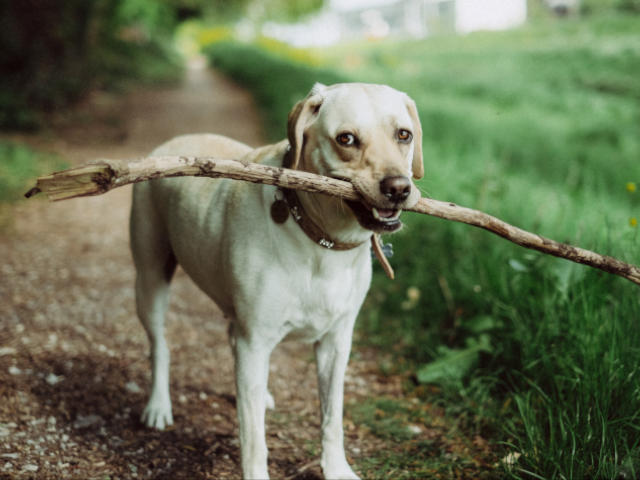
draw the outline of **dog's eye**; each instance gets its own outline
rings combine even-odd
[[[397,133],[397,137],[399,141],[405,143],[409,143],[412,139],[412,133],[409,131],[405,129],[399,129]]]
[[[357,141],[356,136],[350,133],[340,133],[336,138],[336,140],[340,145],[345,146],[352,146],[356,145]]]

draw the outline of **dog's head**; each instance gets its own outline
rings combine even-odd
[[[288,134],[291,149],[292,167],[350,181],[363,198],[362,202],[346,202],[362,227],[378,232],[392,232],[402,227],[399,218],[402,209],[415,205],[421,195],[410,178],[419,179],[424,175],[422,153],[422,131],[415,103],[405,94],[385,85],[349,83],[329,86],[316,84],[306,98],[297,103],[289,115]]]

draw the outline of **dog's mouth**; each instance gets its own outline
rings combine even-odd
[[[355,201],[346,201],[347,205],[351,208],[359,223],[362,227],[375,232],[393,232],[401,228],[402,223],[399,219],[402,209],[391,209],[371,207],[363,203]]]

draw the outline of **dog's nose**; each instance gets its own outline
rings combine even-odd
[[[387,199],[395,203],[398,203],[405,200],[409,197],[411,189],[411,182],[407,177],[401,176],[394,176],[392,177],[385,177],[380,183],[380,191]]]

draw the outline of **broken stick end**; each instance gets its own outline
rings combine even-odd
[[[25,193],[25,197],[29,198],[39,193],[45,193],[50,201],[56,201],[83,196],[97,195],[105,192],[112,188],[111,181],[114,176],[114,173],[109,164],[91,164],[44,176],[38,178],[35,186]]]
[[[40,188],[39,188],[36,186],[32,188],[24,194],[24,197],[29,198],[36,195],[41,192]]]

